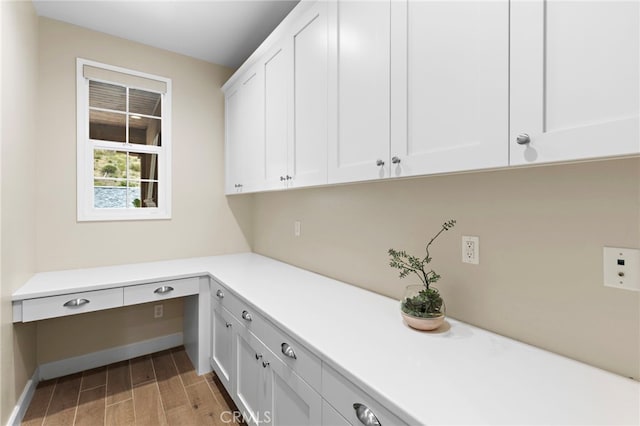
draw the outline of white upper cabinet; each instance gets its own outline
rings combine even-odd
[[[640,154],[640,0],[621,0],[363,0],[302,1],[224,88],[226,96],[226,193],[246,192],[484,169],[537,163]]]
[[[332,11],[331,15],[335,38],[335,52],[331,68],[332,83],[330,88],[334,105],[331,109],[328,173],[330,183],[377,179],[388,176],[390,124],[390,12],[391,4],[387,1],[339,1],[331,3]]]
[[[278,44],[267,54],[262,62],[264,73],[265,113],[265,189],[277,189],[286,187],[286,178],[289,177],[288,172],[287,152],[291,137],[290,132],[289,114],[291,91],[291,75],[292,70],[291,57],[291,50],[286,39]]]
[[[255,67],[240,78],[239,83],[226,94],[226,162],[227,166],[226,185],[227,193],[255,191],[262,188],[264,180],[264,80],[260,67]]]
[[[293,103],[290,131],[293,135],[288,150],[289,165],[288,170],[289,180],[288,187],[298,187],[323,184],[327,184],[328,90],[328,77],[329,35],[327,14],[328,10],[328,1],[317,1],[292,23],[291,34],[293,58]]]
[[[391,176],[406,176],[496,167],[508,165],[509,0],[473,1],[409,1],[392,3],[393,48],[392,53],[392,91],[394,95],[392,107],[391,160]]]
[[[233,89],[227,92],[227,106],[227,144],[230,154],[226,167],[236,169],[229,174],[227,193],[268,190],[326,184],[327,179],[328,38],[327,2],[320,1],[311,5],[305,4],[304,12],[299,14],[295,20],[287,24],[281,36],[258,60],[254,71],[255,77],[239,87],[239,101],[233,101]],[[245,148],[245,142],[253,145],[251,152],[235,153]],[[239,189],[233,186],[236,182],[242,185]],[[262,114],[261,119],[256,118],[258,114]]]
[[[468,2],[434,1],[368,1],[362,2],[338,1],[334,8],[337,45],[337,59],[334,67],[335,83],[329,87],[336,92],[334,135],[329,144],[329,182],[344,182],[496,167],[508,165],[508,108],[509,0]]]
[[[640,152],[639,113],[639,89],[640,13],[638,1],[571,1],[511,0],[511,110],[510,155],[512,165],[634,154]]]

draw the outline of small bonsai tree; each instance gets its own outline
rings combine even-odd
[[[452,219],[443,224],[441,228],[437,234],[431,238],[425,249],[426,253],[424,257],[420,257],[409,255],[403,250],[399,251],[394,249],[389,249],[388,253],[390,257],[390,261],[389,265],[400,270],[399,278],[404,278],[411,274],[415,274],[420,280],[424,286],[424,289],[420,290],[416,296],[405,298],[401,304],[401,308],[404,313],[417,317],[428,318],[439,316],[443,314],[442,309],[443,301],[437,289],[430,286],[442,277],[432,269],[427,270],[428,266],[432,259],[429,253],[429,248],[442,233],[454,227],[457,221]]]

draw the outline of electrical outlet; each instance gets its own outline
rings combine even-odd
[[[294,236],[296,237],[300,237],[301,233],[301,222],[299,221],[295,221],[294,224]]]
[[[479,264],[479,237],[475,236],[462,236],[462,262],[472,264]]]
[[[154,306],[154,319],[162,318],[163,316],[163,305],[161,304]]]

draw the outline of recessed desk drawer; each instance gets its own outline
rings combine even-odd
[[[89,312],[119,307],[123,305],[123,288],[109,289],[77,293],[32,299],[27,299],[22,302],[22,321],[25,322]]]
[[[187,296],[199,293],[199,277],[190,278],[137,285],[124,288],[124,305],[130,305],[156,301],[180,297]]]

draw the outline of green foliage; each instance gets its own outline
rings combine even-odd
[[[141,200],[139,198],[135,198],[132,202],[134,206],[134,207],[138,208],[141,207]]]
[[[441,315],[442,311],[443,300],[436,288],[422,289],[417,295],[410,298],[406,298],[401,305],[401,310],[406,314],[422,318],[429,318]]]
[[[101,171],[104,175],[109,177],[113,176],[118,172],[118,168],[115,166],[111,164],[106,164],[108,165],[103,166],[101,170]]]
[[[444,232],[454,227],[457,221],[452,219],[444,223],[438,233],[436,233],[426,245],[424,257],[413,256],[402,250],[389,249],[388,253],[390,257],[390,266],[400,270],[399,277],[404,278],[414,273],[420,280],[425,287],[418,295],[411,298],[407,298],[403,301],[402,306],[403,311],[412,315],[425,317],[425,314],[439,314],[442,303],[442,299],[436,289],[429,286],[437,281],[442,277],[433,270],[426,267],[432,260],[429,254],[429,248],[438,237]]]

